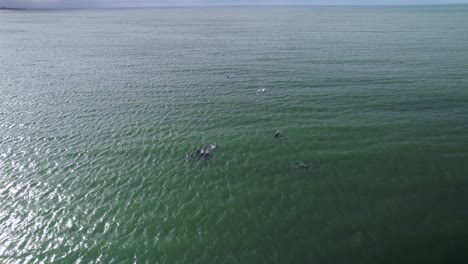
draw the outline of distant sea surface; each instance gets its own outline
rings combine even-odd
[[[11,263],[407,263],[468,263],[468,242],[468,6],[443,6],[439,7],[332,8],[316,7],[170,8],[152,9],[31,11],[0,11],[0,263]],[[220,145],[209,158],[188,158],[198,147],[207,148],[212,144]],[[311,169],[296,168],[295,162],[303,162]],[[284,137],[278,140],[272,137],[278,129]]]

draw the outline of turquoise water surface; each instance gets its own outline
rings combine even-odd
[[[406,263],[466,263],[468,250],[468,6],[445,7],[349,8],[256,7],[246,8],[184,8],[58,11],[0,11],[0,263]],[[220,145],[209,160],[186,158],[198,147],[207,148],[211,143]],[[295,168],[295,162],[308,164],[310,171]],[[272,138],[277,129],[285,136],[282,140]]]

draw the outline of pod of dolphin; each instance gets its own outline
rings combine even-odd
[[[199,147],[194,151],[191,154],[187,155],[190,159],[197,160],[205,160],[210,158],[214,155],[212,153],[217,149],[220,147],[216,144],[212,144],[208,147]],[[298,169],[308,172],[311,170],[310,166],[309,166],[302,162],[295,162],[294,166]],[[276,132],[273,137],[275,139],[280,140],[285,138],[285,137],[280,131],[276,131]],[[264,89],[259,89],[257,90],[257,94],[264,93],[266,93],[266,89],[262,88]],[[227,75],[226,78],[232,78],[235,76],[231,75]]]
[[[187,155],[189,159],[196,160],[205,160],[209,159],[213,156],[213,152],[219,148],[220,147],[216,144],[212,144],[208,147],[199,147],[194,151],[188,155]],[[298,169],[303,171],[308,172],[311,170],[310,166],[302,162],[295,162],[294,167]],[[283,139],[286,137],[279,131],[277,131],[273,136],[274,139],[279,140]]]
[[[218,145],[214,144],[212,144],[208,147],[198,147],[194,152],[189,155],[190,158],[196,160],[208,159],[212,157],[212,152],[217,149],[218,149]]]

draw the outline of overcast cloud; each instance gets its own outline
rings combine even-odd
[[[211,5],[391,5],[414,4],[468,4],[468,0],[133,0],[47,0],[0,0],[0,7],[36,8],[72,8],[95,7],[133,7],[156,6],[188,6]]]

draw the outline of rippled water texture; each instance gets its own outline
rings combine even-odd
[[[465,263],[468,256],[468,68],[468,10],[466,6],[405,8],[191,8],[138,10],[22,11],[0,12],[0,263],[402,263]],[[210,159],[187,159],[186,154],[214,143],[221,145]],[[297,161],[310,165],[311,171],[294,168]],[[272,137],[278,129],[286,137],[276,140]]]

